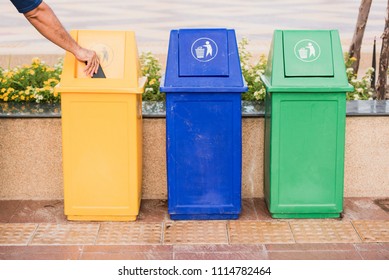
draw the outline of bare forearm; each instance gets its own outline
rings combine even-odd
[[[26,13],[25,16],[27,19],[42,35],[55,44],[68,51],[74,54],[76,54],[80,47],[78,45],[70,35],[64,28],[50,7],[46,3],[42,2],[38,7],[30,12]]]
[[[46,3],[42,2],[39,6],[31,11],[24,14],[27,19],[42,35],[55,44],[64,49],[72,53],[78,60],[86,62],[86,66],[84,70],[85,73],[90,76],[97,72],[99,64],[99,60],[95,51],[83,48],[77,43],[65,29],[60,22],[53,11]]]

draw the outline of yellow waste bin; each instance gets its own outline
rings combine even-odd
[[[88,78],[83,72],[85,65],[69,53],[66,54],[60,83],[56,90],[61,93],[63,156],[64,188],[64,202],[65,214],[69,220],[124,221],[135,220],[139,212],[141,196],[142,166],[142,96],[146,80],[141,74],[140,66],[134,32],[128,31],[95,31],[77,30],[70,33],[81,46],[95,50],[100,58],[100,64],[106,78]]]

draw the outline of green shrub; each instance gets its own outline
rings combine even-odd
[[[146,52],[141,54],[140,59],[142,75],[147,77],[148,80],[146,84],[145,91],[142,98],[146,101],[161,101],[165,100],[165,94],[160,92],[159,88],[161,80],[161,65],[158,59],[150,52]]]
[[[60,103],[60,96],[54,91],[54,87],[58,84],[62,70],[62,59],[55,67],[50,67],[43,62],[38,58],[33,58],[31,65],[25,65],[9,70],[0,69],[0,101],[27,102],[36,101],[34,102]],[[244,37],[239,43],[239,51],[242,73],[247,83],[248,89],[247,93],[242,93],[242,100],[246,100],[251,101],[255,100],[260,101],[265,99],[265,88],[259,76],[264,73],[267,63],[266,57],[262,54],[259,58],[259,61],[252,63],[252,54],[247,50],[248,40]],[[157,58],[150,52],[143,52],[140,57],[142,75],[146,76],[148,79],[143,96],[143,100],[148,101],[165,101],[165,94],[160,92],[159,88],[161,80],[161,65]],[[346,94],[347,100],[372,100],[375,96],[375,91],[371,87],[371,77],[373,72],[373,68],[369,68],[364,76],[359,79],[350,66],[355,61],[355,57],[350,57],[345,53],[346,71],[349,83],[354,86],[354,91]]]
[[[252,55],[246,48],[248,44],[248,40],[244,37],[239,43],[239,53],[242,71],[243,76],[246,81],[248,87],[248,91],[246,93],[242,93],[242,100],[246,100],[250,101],[257,100],[264,100],[265,98],[266,91],[265,87],[260,78],[260,75],[264,73],[267,63],[266,57],[263,55],[261,55],[258,62],[254,64],[251,63]]]
[[[33,101],[38,102],[56,103],[60,101],[60,96],[54,92],[54,86],[60,81],[60,74],[62,71],[62,61],[53,67],[50,67],[43,62],[38,58],[33,58],[31,65],[24,65],[21,67],[17,67],[11,70],[0,70],[0,100],[5,101],[24,102]]]
[[[356,61],[356,57],[349,57],[348,53],[345,53],[344,57],[346,68],[347,77],[349,82],[354,88],[354,92],[348,92],[346,96],[347,100],[372,100],[375,94],[375,90],[371,88],[371,81],[374,70],[372,67],[368,68],[365,74],[362,78],[358,79],[356,74],[354,72],[353,68],[350,66]]]

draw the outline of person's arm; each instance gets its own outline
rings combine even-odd
[[[86,49],[81,47],[70,35],[65,29],[60,22],[53,11],[46,3],[42,2],[39,6],[32,10],[24,14],[27,19],[42,35],[55,44],[64,49],[72,53],[79,61],[83,61],[87,64],[84,70],[85,74],[91,76],[98,71],[99,61],[97,54],[92,50]]]

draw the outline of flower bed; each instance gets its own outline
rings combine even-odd
[[[62,70],[62,61],[61,61],[53,67],[50,67],[43,62],[38,58],[33,58],[31,65],[24,65],[20,67],[17,67],[11,70],[4,70],[0,67],[0,100],[7,102],[11,101],[16,102],[34,102],[41,103],[39,102],[55,103],[60,102],[60,96],[54,92],[54,87],[58,84]]]
[[[59,83],[62,66],[62,61],[51,68],[38,58],[34,58],[30,65],[25,65],[11,69],[5,70],[0,67],[0,101],[9,102],[60,103],[60,95],[54,91],[54,87]],[[265,56],[261,55],[256,63],[252,63],[252,54],[247,50],[248,40],[243,38],[239,43],[239,53],[241,62],[242,72],[248,86],[248,91],[242,94],[242,100],[255,101],[253,100],[262,101],[265,97],[265,88],[259,76],[266,70],[267,61]],[[143,96],[143,101],[165,101],[165,95],[159,91],[161,76],[161,65],[157,58],[150,52],[140,54],[140,59],[143,75],[149,78]],[[354,91],[347,93],[347,100],[372,100],[375,96],[375,91],[370,87],[373,69],[369,68],[364,76],[359,79],[350,66],[356,59],[345,54],[346,73],[350,84],[354,86]]]

